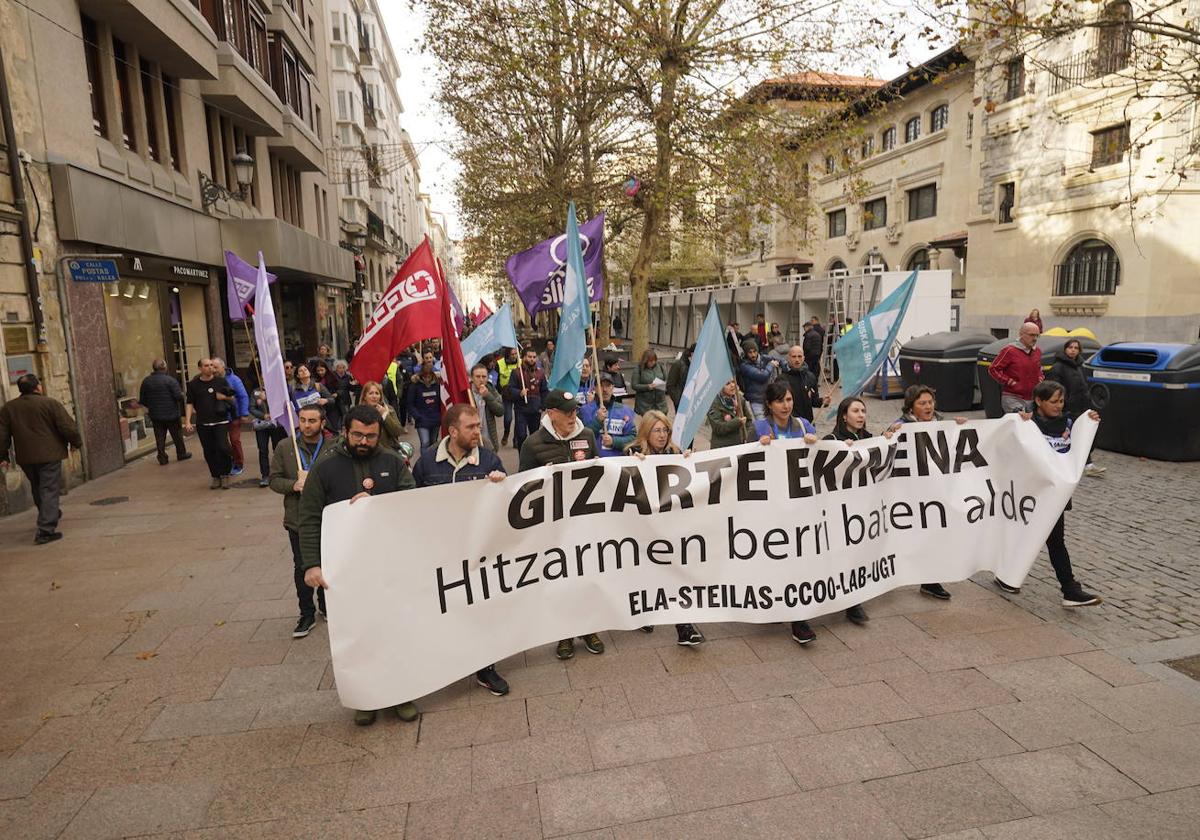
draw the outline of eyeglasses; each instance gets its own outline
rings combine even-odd
[[[349,431],[347,435],[348,440],[355,442],[371,443],[378,441],[380,435],[377,433],[365,433],[354,431]]]

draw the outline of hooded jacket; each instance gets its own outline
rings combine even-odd
[[[765,403],[765,392],[767,384],[773,380],[777,369],[767,361],[765,357],[760,354],[754,362],[746,358],[739,364],[739,371],[744,387],[746,399],[752,403]]]
[[[523,443],[520,454],[519,472],[543,466],[585,460],[599,456],[594,432],[585,426],[578,417],[570,434],[564,437],[554,431],[551,418],[547,415],[542,418],[539,428],[527,437]]]
[[[337,438],[328,456],[322,455],[310,471],[300,498],[298,513],[302,566],[305,569],[321,565],[321,532],[323,511],[327,505],[348,500],[364,490],[376,496],[414,488],[415,484],[412,474],[398,453],[378,446],[370,457],[360,459],[352,455],[344,438]],[[372,479],[373,485],[369,491],[363,486],[366,479]]]
[[[231,420],[249,416],[249,396],[244,384],[239,376],[230,369],[225,373],[225,379],[234,392],[234,402],[232,406]]]

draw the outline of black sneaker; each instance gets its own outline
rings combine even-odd
[[[181,455],[177,455],[176,461],[179,462],[188,460],[193,457],[192,453],[186,452]]]
[[[48,533],[40,532],[35,535],[35,545],[42,545],[62,539],[64,535],[60,532],[52,532]]]
[[[1006,583],[994,575],[993,581],[998,588],[1005,593],[1014,594],[1020,594],[1020,587],[1015,587]]]
[[[315,616],[311,615],[302,615],[296,625],[292,634],[293,638],[304,638],[310,633],[316,622]]]
[[[869,621],[869,617],[861,605],[856,605],[847,609],[845,613],[847,619],[857,625],[864,625]]]
[[[1102,598],[1086,591],[1082,587],[1078,585],[1063,593],[1062,606],[1070,608],[1076,607],[1093,606],[1102,603]]]
[[[920,592],[925,595],[942,600],[948,600],[952,598],[951,593],[947,590],[939,583],[931,583],[920,585]]]
[[[705,641],[704,637],[691,623],[685,623],[676,625],[678,639],[677,644],[681,646],[695,646],[700,644]]]
[[[655,628],[652,624],[648,626],[643,626],[639,629],[644,633],[651,634],[654,632]]]
[[[495,696],[503,696],[509,693],[509,684],[496,671],[494,666],[490,666],[476,673],[477,684],[487,689]]]
[[[806,621],[795,621],[791,623],[791,635],[794,641],[802,645],[808,644],[816,639],[816,634]]]

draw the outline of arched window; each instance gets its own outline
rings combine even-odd
[[[894,148],[896,144],[896,127],[887,127],[882,133],[881,138],[881,147],[882,151],[888,151]]]
[[[1096,70],[1098,77],[1116,72],[1128,66],[1131,58],[1133,44],[1132,13],[1131,4],[1125,0],[1119,0],[1108,5],[1103,14],[1098,32],[1096,59],[1097,65]]]
[[[846,270],[846,264],[840,259],[836,259],[829,265],[828,269],[830,272],[835,271]]]
[[[929,270],[931,265],[928,249],[922,248],[914,252],[907,262],[906,270]]]
[[[1114,294],[1120,281],[1120,263],[1115,251],[1109,244],[1097,239],[1089,239],[1073,247],[1062,264],[1055,266],[1054,295],[1060,296]]]
[[[931,113],[930,122],[930,131],[933,133],[945,129],[948,121],[948,104],[943,104],[934,108]]]
[[[920,117],[914,117],[905,122],[905,130],[904,143],[910,143],[918,139],[920,135],[921,123]]]

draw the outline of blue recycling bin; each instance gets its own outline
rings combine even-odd
[[[1123,342],[1103,347],[1084,366],[1092,403],[1100,412],[1102,419],[1096,438],[1096,446],[1104,450],[1165,461],[1200,461],[1200,344],[1168,344]]]

